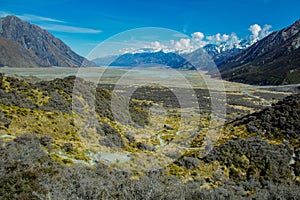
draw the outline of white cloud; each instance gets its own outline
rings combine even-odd
[[[181,34],[174,34],[175,39],[172,39],[168,41],[158,41],[160,40],[150,41],[129,41],[131,48],[122,48],[121,53],[131,53],[154,52],[162,51],[165,52],[173,52],[184,53],[191,52],[208,44],[213,44],[218,45],[217,51],[221,52],[228,49],[237,48],[245,48],[262,38],[271,33],[270,28],[271,30],[271,25],[265,25],[262,27],[257,24],[252,25],[248,28],[251,31],[251,35],[241,39],[234,32],[230,34],[224,34],[218,33],[214,35],[205,36],[203,32],[195,32],[191,34],[191,38],[189,38],[185,35]]]
[[[225,41],[226,41],[230,38],[229,35],[225,34],[222,35],[222,40]]]
[[[161,51],[167,49],[168,47],[160,42],[158,41],[153,41],[155,42],[150,42],[150,45],[144,45],[144,47],[142,49],[145,51],[150,51],[148,50],[155,52]]]
[[[142,41],[134,41],[137,43],[129,42],[121,42],[117,45],[120,47],[121,46],[127,46],[129,47],[124,47],[119,50],[119,51],[121,54],[128,53],[135,53],[152,52],[156,52],[161,51],[168,52],[168,46],[158,41],[151,42],[149,43]]]
[[[253,24],[255,25],[251,25],[248,30],[251,31],[252,34],[254,38],[258,38],[259,33],[262,29],[261,28],[258,24]]]
[[[61,32],[70,33],[79,33],[96,34],[102,32],[101,30],[88,28],[82,27],[78,27],[65,25],[57,24],[58,23],[67,23],[64,21],[52,18],[41,16],[29,14],[15,15],[17,14],[9,13],[4,11],[0,11],[0,17],[5,17],[9,15],[14,15],[25,21],[36,22],[36,24],[40,26],[42,28],[51,31]]]
[[[259,37],[261,39],[269,35],[272,31],[269,30],[273,27],[272,26],[267,24],[265,25],[264,26],[260,32]]]
[[[180,45],[184,48],[189,48],[190,46],[190,44],[191,40],[187,38],[188,39],[185,38],[183,38],[179,40]]]
[[[20,18],[25,21],[37,21],[35,22],[41,21],[46,22],[50,22],[65,23],[65,22],[60,20],[47,17],[45,17],[34,15],[29,14],[26,14],[22,15],[16,15]]]
[[[157,41],[153,42],[151,42],[150,45],[152,48],[161,50],[162,49],[166,48],[168,47],[164,45]]]
[[[252,44],[262,39],[271,33],[270,28],[271,30],[272,26],[267,24],[266,24],[262,29],[260,25],[256,24],[252,25],[251,25],[248,30],[251,31],[252,35],[250,37],[250,42],[251,40],[250,44]]]
[[[205,39],[205,35],[201,32],[195,32],[191,34],[192,37],[191,41],[193,48],[194,49],[195,49],[205,46],[207,43],[208,42],[203,39]]]
[[[46,17],[35,15],[28,14],[18,15],[11,13],[3,11],[0,11],[0,17],[5,17],[9,15],[14,15],[25,21],[29,21],[42,22],[52,22],[61,23],[65,23],[64,21],[60,20],[47,17]]]
[[[234,32],[230,34],[224,34],[218,33],[214,35],[205,36],[202,32],[195,32],[191,34],[191,38],[182,37],[179,39],[173,39],[168,42],[163,43],[158,41],[150,42],[142,48],[137,47],[129,49],[124,50],[123,52],[129,52],[133,53],[144,52],[155,52],[159,51],[170,52],[178,52],[182,53],[187,52],[191,52],[208,44],[214,44],[219,46],[218,50],[222,51],[234,48],[244,48],[263,38],[272,32],[270,30],[272,27],[269,25],[264,25],[263,29],[259,24],[254,24],[249,27],[250,32],[251,30],[251,35],[244,39],[240,39]],[[176,36],[180,37],[180,34],[176,34]]]
[[[217,44],[218,45],[227,41],[230,39],[230,36],[226,34],[221,35],[220,33],[215,34],[217,35],[207,36],[206,35],[206,39],[210,42],[209,43],[213,44]]]
[[[221,39],[221,34],[219,33],[217,33],[216,36],[215,36],[217,41],[219,42],[223,41]]]
[[[181,38],[181,39],[177,41],[171,40],[170,41],[170,45],[166,51],[174,51],[189,52],[193,50],[194,50],[194,45],[192,43],[191,39],[187,38]]]
[[[4,11],[0,11],[0,17],[5,17],[12,14],[9,13]]]
[[[240,41],[241,41],[235,33],[233,33],[229,36],[228,37],[228,41],[227,39],[226,44],[227,48],[231,49],[234,48],[240,48]]]
[[[177,40],[172,39],[168,42],[163,43],[158,41],[150,42],[146,45],[145,45],[141,48],[136,47],[132,48],[123,48],[121,52],[125,53],[129,53],[152,52],[162,51],[167,52],[180,52],[182,53],[187,52],[191,52],[201,47],[203,47],[208,44],[223,44],[223,46],[228,48],[232,48],[234,47],[239,48],[239,44],[241,40],[237,37],[235,33],[230,34],[232,35],[218,33],[215,35],[205,37],[205,35],[201,32],[196,32],[192,34],[191,33],[192,38],[181,38]]]
[[[102,32],[101,30],[87,28],[71,26],[61,25],[54,24],[51,24],[47,25],[41,26],[41,28],[52,31],[60,32],[71,33],[81,33],[96,34]]]
[[[162,44],[164,43],[158,41],[150,42],[150,44],[149,45],[145,45],[142,49],[141,47],[140,50],[156,52],[161,51],[167,52],[182,51],[187,52],[185,51],[191,52],[189,51],[194,50],[194,47],[191,42],[191,39],[187,38],[181,38],[181,39],[174,41],[176,40],[170,40],[169,42],[165,42],[165,44]],[[137,49],[133,49],[133,52],[138,52],[138,50]]]
[[[181,38],[186,37],[186,35],[181,33],[177,33],[173,35],[174,37]]]
[[[191,34],[192,38],[192,40],[197,41],[202,41],[204,38],[204,34],[201,32],[193,32],[195,33]]]

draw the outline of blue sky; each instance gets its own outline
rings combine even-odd
[[[14,1],[0,0],[0,15],[13,14],[20,16],[23,19],[38,25],[48,30],[57,37],[61,39],[69,45],[78,53],[85,56],[99,43],[114,35],[127,30],[135,28],[148,27],[158,27],[171,29],[190,36],[196,32],[202,32],[205,38],[220,33],[221,35],[235,33],[239,39],[252,34],[248,29],[252,24],[257,24],[263,29],[264,25],[267,24],[272,26],[271,30],[278,30],[293,23],[300,18],[299,10],[300,4],[299,0],[284,1],[280,0],[239,0],[233,1],[210,0],[206,1],[198,0],[187,0],[183,1],[175,0],[170,1],[164,0],[153,0],[149,1],[135,0],[120,1],[114,0],[105,1],[101,0],[96,1],[62,0],[40,1],[42,0],[22,0]]]

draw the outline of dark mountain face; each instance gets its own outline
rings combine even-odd
[[[230,49],[213,55],[213,59],[216,65],[217,66],[218,66],[225,62],[229,59],[230,59],[236,55],[240,52],[242,51],[242,49],[234,48],[232,49]]]
[[[203,48],[200,48],[192,52],[188,53],[186,53],[182,54],[182,58],[183,57],[191,63],[198,69],[203,70],[207,70],[211,69],[215,67],[215,62],[214,64],[213,56],[207,51]],[[212,54],[214,54],[213,52]]]
[[[198,69],[203,70],[209,70],[213,69],[228,59],[232,58],[234,56],[239,52],[242,50],[237,48],[226,49],[224,50],[220,49],[220,46],[212,44],[209,44],[190,53],[183,54],[182,56],[185,58]]]
[[[42,65],[42,61],[31,51],[25,48],[16,42],[5,39],[4,38],[0,38],[0,66],[6,66],[13,67],[11,66],[30,67],[38,67]]]
[[[87,61],[85,59],[74,52],[68,46],[48,32],[35,25],[25,22],[14,16],[8,16],[4,18],[0,18],[0,37],[16,42],[26,49],[34,53],[40,60],[39,66],[56,66],[77,67],[81,66],[83,62],[87,65],[95,66],[95,64]]]
[[[300,20],[288,27],[279,31],[275,32],[241,52],[235,56],[221,64],[219,67],[222,77],[228,80],[233,81],[251,84],[266,85],[275,84],[273,85],[286,84],[299,83],[300,81]]]
[[[193,65],[191,64],[185,59],[181,56],[175,53],[165,53],[161,51],[160,52],[156,52],[152,53],[153,52],[146,53],[124,54],[119,57],[110,64],[110,66],[134,66],[153,65],[163,65],[168,66],[175,69],[194,69]]]

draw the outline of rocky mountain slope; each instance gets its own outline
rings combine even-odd
[[[192,52],[188,53],[181,54],[182,57],[192,64],[198,69],[203,70],[211,70],[220,64],[238,54],[243,49],[236,48],[220,49],[220,46],[212,44],[209,44]]]
[[[279,31],[274,32],[265,38],[252,45],[252,46],[242,51],[232,58],[220,64],[219,69],[222,75],[222,77],[228,80],[245,83],[263,85],[272,85],[299,83],[300,77],[300,19],[292,25]]]
[[[232,57],[239,53],[244,47],[241,46],[240,48],[233,47],[231,48],[219,48],[223,46],[220,46],[212,44],[210,44],[203,47],[203,48],[212,58],[217,66],[225,60],[227,60]]]
[[[42,66],[42,61],[31,51],[18,44],[17,42],[12,41],[2,38],[0,38],[0,66],[7,66],[11,67],[15,66],[30,67],[37,67]]]
[[[78,55],[69,47],[60,40],[48,32],[35,25],[25,22],[14,16],[9,16],[0,19],[0,37],[9,40],[16,42],[24,48],[28,50],[35,55],[38,59],[34,59],[33,62],[36,62],[40,67],[47,66],[57,66],[74,67],[78,67],[82,65],[82,63],[85,65],[95,66],[95,64]],[[23,67],[21,63],[12,63],[15,61],[11,60],[12,64],[8,64],[15,67]]]

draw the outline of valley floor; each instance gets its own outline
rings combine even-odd
[[[260,135],[261,127],[256,123],[262,123],[255,113],[273,108],[277,102],[290,95],[298,92],[297,85],[274,87],[259,87],[229,82],[211,78],[203,72],[191,71],[177,71],[162,69],[139,69],[115,68],[106,70],[102,68],[84,68],[79,70],[71,68],[0,68],[0,72],[5,74],[1,79],[1,101],[0,134],[1,148],[11,145],[15,145],[22,140],[39,140],[41,149],[55,161],[66,167],[81,165],[88,167],[97,167],[101,163],[114,169],[126,172],[131,180],[140,180],[149,173],[163,173],[165,177],[176,176],[182,183],[201,182],[197,187],[199,191],[205,188],[215,189],[224,187],[228,181],[235,181],[233,188],[238,188],[242,181],[247,182],[253,179],[254,183],[248,188],[244,186],[237,195],[246,196],[255,195],[254,185],[259,184],[263,190],[265,182],[277,180],[276,184],[287,181],[300,181],[299,175],[295,174],[293,179],[286,170],[282,178],[271,174],[267,165],[264,171],[256,156],[268,156],[264,151],[287,151],[299,148],[299,137],[290,136],[289,140],[291,147],[286,145],[281,137],[266,138],[266,135]],[[252,152],[257,144],[262,146],[260,155]],[[274,154],[269,162],[278,162],[280,155]],[[289,165],[290,158],[282,159],[284,166]],[[244,154],[237,146],[246,144]],[[11,167],[14,161],[10,160],[7,167]],[[271,133],[280,131],[270,128]],[[254,175],[248,175],[252,169]],[[286,116],[280,116],[281,121]],[[228,150],[228,155],[222,154]],[[224,160],[224,156],[229,158]]]

